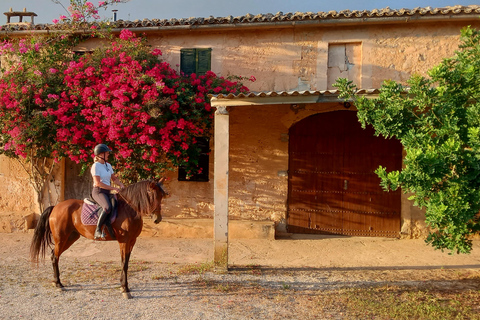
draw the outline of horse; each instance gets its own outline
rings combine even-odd
[[[153,221],[157,224],[162,220],[161,211],[161,200],[167,194],[163,187],[163,179],[156,181],[143,181],[130,185],[118,193],[117,218],[111,225],[114,233],[114,237],[107,232],[105,241],[117,240],[120,248],[122,268],[121,277],[121,288],[123,296],[128,299],[132,298],[128,285],[127,274],[130,255],[143,226],[142,216],[151,214],[157,218]],[[95,225],[84,225],[81,221],[81,213],[84,200],[70,199],[49,207],[42,213],[36,226],[30,248],[30,257],[33,263],[38,263],[40,255],[45,260],[46,246],[50,247],[54,244],[51,255],[54,275],[53,285],[60,290],[65,290],[60,280],[59,263],[60,255],[82,236],[88,239],[94,240]]]

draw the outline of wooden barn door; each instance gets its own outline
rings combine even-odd
[[[376,236],[395,237],[399,235],[400,222],[401,195],[399,190],[386,192],[379,186],[380,178],[373,172],[381,165],[389,171],[402,169],[402,146],[397,140],[375,137],[373,128],[362,129],[354,111],[336,111],[310,116],[291,127],[289,135],[289,184],[287,226],[289,232],[298,233],[320,233],[365,236]]]

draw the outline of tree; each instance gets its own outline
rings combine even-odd
[[[63,73],[66,67],[66,57],[71,57],[71,51],[74,45],[79,41],[80,37],[61,37],[55,38],[37,37],[19,39],[5,39],[0,46],[0,54],[2,58],[2,63],[0,83],[0,153],[17,160],[30,176],[30,181],[37,193],[40,210],[44,209],[42,199],[50,176],[53,172],[55,163],[52,159],[56,148],[54,127],[42,114],[49,102],[46,98],[50,95],[64,90]]]
[[[406,86],[393,81],[384,81],[378,98],[372,99],[357,95],[355,85],[346,79],[339,79],[336,84],[341,93],[341,97],[353,100],[358,109],[358,117],[363,127],[370,123],[374,128],[377,135],[398,139],[403,145],[406,155],[403,161],[405,167],[400,171],[386,172],[385,168],[379,167],[376,172],[381,179],[381,184],[385,190],[402,188],[405,193],[412,193],[409,199],[413,200],[415,205],[425,209],[427,225],[431,228],[426,241],[438,249],[446,249],[458,253],[470,253],[472,246],[471,236],[480,230],[480,38],[480,32],[471,28],[464,28],[461,33],[461,44],[453,57],[444,59],[440,64],[430,70],[426,78],[416,74],[409,79]]]
[[[200,150],[196,144],[196,136],[208,136],[212,125],[213,112],[210,106],[208,93],[236,93],[248,91],[241,83],[218,77],[212,71],[203,76],[178,74],[168,63],[158,60],[161,53],[159,49],[152,50],[143,39],[135,36],[131,31],[123,30],[118,38],[113,38],[111,44],[79,59],[71,62],[64,72],[65,91],[47,98],[47,102],[54,102],[53,107],[49,107],[42,113],[55,125],[58,156],[67,156],[77,163],[82,162],[87,166],[92,154],[92,148],[99,143],[106,143],[115,150],[115,161],[118,171],[123,178],[132,181],[161,175],[168,166],[185,166],[190,173],[195,172]]]
[[[195,172],[200,151],[196,143],[196,136],[208,135],[212,126],[213,111],[210,106],[208,95],[212,93],[237,93],[249,91],[241,82],[228,80],[209,72],[203,76],[178,74],[168,63],[161,60],[161,51],[150,47],[144,39],[125,29],[117,37],[105,29],[98,30],[98,24],[92,24],[88,32],[81,34],[75,33],[75,22],[85,26],[84,14],[78,19],[59,23],[59,30],[64,32],[49,36],[38,36],[33,33],[20,39],[6,38],[0,46],[2,58],[2,76],[0,80],[0,153],[20,161],[30,175],[42,210],[42,198],[54,164],[65,157],[83,165],[84,169],[91,165],[93,147],[99,143],[107,143],[115,152],[113,163],[117,165],[117,172],[127,181],[158,177],[168,168],[184,166],[190,174]],[[81,57],[73,55],[72,49],[81,41],[90,37],[103,37],[104,45]],[[96,14],[90,3],[82,0],[71,0],[72,5],[80,5],[91,14]],[[75,8],[69,8],[69,12],[77,12]]]
[[[130,0],[111,0],[99,1],[97,7],[91,2],[84,0],[69,0],[70,5],[67,7],[64,6],[61,0],[50,0],[58,5],[62,6],[68,16],[62,15],[58,19],[54,19],[52,22],[56,24],[59,23],[65,26],[69,27],[74,26],[78,26],[82,24],[87,24],[93,21],[100,21],[99,9],[103,9],[106,10],[109,5],[128,2]]]

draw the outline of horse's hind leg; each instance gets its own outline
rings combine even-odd
[[[64,287],[62,283],[60,281],[60,275],[58,263],[59,259],[59,257],[54,253],[58,250],[54,249],[52,252],[51,258],[54,274],[54,278],[53,285],[58,288],[61,289],[65,288]]]
[[[80,236],[77,232],[73,232],[65,239],[55,239],[55,247],[52,251],[51,259],[54,273],[54,278],[53,285],[58,288],[62,290],[64,287],[60,280],[59,261],[60,255],[71,246],[74,242],[78,240]]]

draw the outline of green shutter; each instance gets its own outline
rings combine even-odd
[[[180,65],[181,71],[187,75],[189,75],[196,72],[196,49],[181,49],[181,61]]]
[[[209,49],[196,49],[197,51],[197,62],[196,71],[197,75],[204,75],[206,72],[211,70],[211,54],[212,48],[207,48]]]

